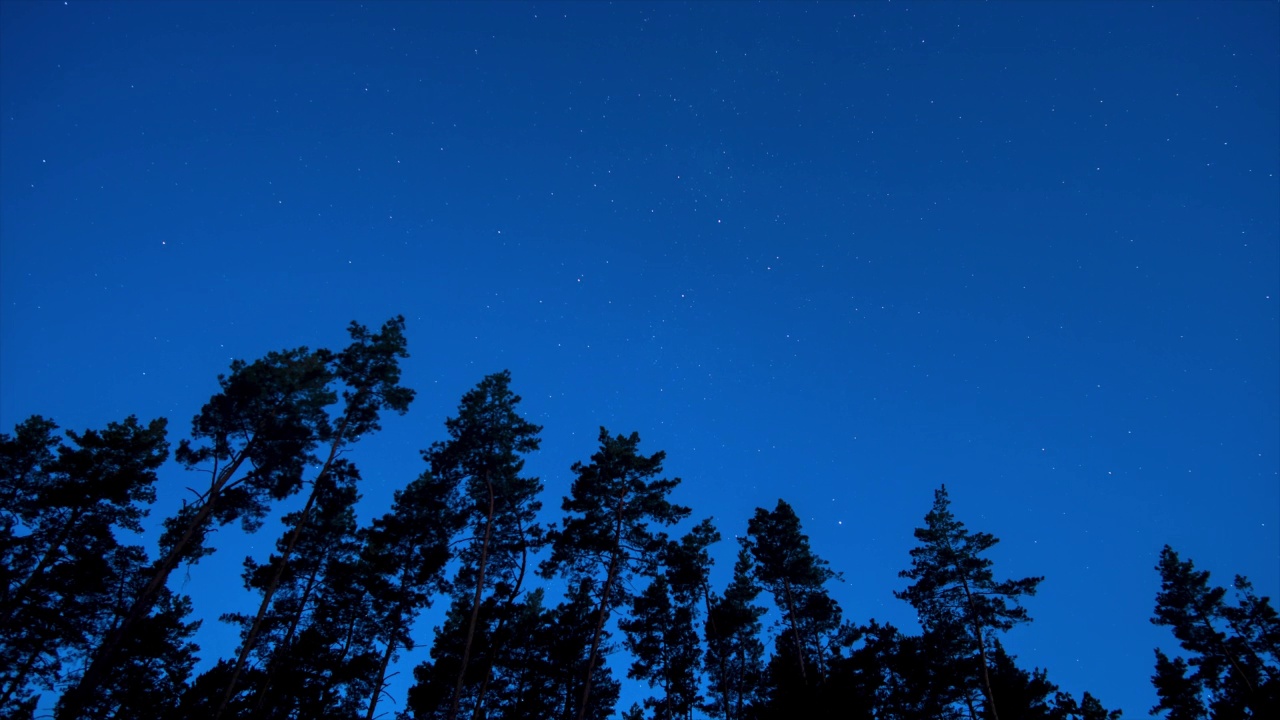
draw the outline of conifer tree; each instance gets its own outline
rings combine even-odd
[[[998,703],[991,677],[991,658],[997,634],[1029,620],[1027,612],[1019,603],[1021,596],[1034,594],[1043,577],[996,581],[991,569],[992,561],[982,555],[999,542],[993,535],[980,532],[971,533],[951,512],[945,485],[936,491],[933,508],[925,517],[925,527],[916,529],[914,534],[920,545],[910,551],[913,566],[899,575],[914,582],[904,590],[894,593],[898,598],[908,601],[917,611],[928,642],[945,650],[938,660],[953,668],[965,669],[960,690],[972,720],[982,717],[999,720]],[[983,700],[981,714],[971,697],[974,689],[980,691]]]
[[[78,719],[115,664],[121,645],[137,632],[136,624],[150,614],[151,608],[172,572],[183,562],[193,562],[212,551],[205,546],[205,538],[213,527],[239,520],[247,530],[257,529],[271,502],[291,495],[300,487],[302,471],[322,433],[329,430],[325,407],[336,398],[328,386],[331,377],[328,352],[301,349],[272,353],[252,363],[233,362],[230,375],[218,378],[221,389],[193,420],[192,438],[203,445],[182,441],[175,457],[190,469],[203,468],[211,475],[208,488],[165,523],[160,556],[125,614],[95,652],[81,679],[62,696],[62,718]]]
[[[734,567],[733,577],[723,596],[711,597],[705,633],[707,641],[707,664],[711,700],[704,707],[705,711],[724,720],[745,720],[749,709],[755,705],[763,674],[764,647],[760,639],[762,628],[760,620],[767,609],[754,603],[762,588],[755,581],[754,562],[744,539],[740,539],[740,547]]]
[[[435,476],[428,470],[395,494],[391,511],[376,520],[363,535],[362,570],[376,621],[376,640],[384,646],[373,680],[373,688],[365,718],[370,720],[374,717],[389,666],[401,650],[412,650],[415,645],[410,629],[420,612],[431,605],[433,595],[445,588],[444,570],[451,556],[450,543],[460,528],[460,519],[452,501],[452,487]]]
[[[1236,605],[1225,602],[1226,588],[1210,585],[1208,571],[1197,571],[1191,560],[1183,561],[1167,544],[1162,550],[1157,568],[1162,582],[1152,623],[1169,627],[1189,658],[1171,658],[1156,649],[1156,672],[1153,681],[1160,700],[1151,713],[1167,712],[1169,720],[1192,720],[1228,717],[1251,718],[1275,717],[1280,711],[1280,621],[1268,598],[1256,596],[1249,581],[1240,575],[1235,578]]]
[[[688,717],[698,698],[695,672],[698,660],[698,641],[686,608],[673,603],[668,582],[665,576],[659,575],[637,596],[632,599],[631,617],[620,620],[619,626],[626,634],[625,646],[631,653],[633,661],[628,672],[629,677],[645,680],[660,691],[658,696],[645,699],[644,706],[653,710],[653,720],[675,720]]]
[[[543,532],[535,517],[542,504],[536,499],[543,486],[539,478],[523,476],[524,455],[538,450],[540,427],[524,420],[516,411],[521,399],[510,390],[510,372],[504,371],[487,376],[461,398],[457,416],[445,420],[449,440],[435,443],[424,455],[434,476],[460,491],[458,510],[462,522],[473,534],[459,554],[462,563],[453,584],[456,593],[452,607],[467,617],[457,627],[446,625],[447,634],[437,636],[441,658],[451,654],[444,646],[458,646],[459,651],[447,718],[457,718],[464,694],[476,694],[473,685],[487,676],[486,662],[472,668],[477,635],[485,626],[496,627],[502,622],[494,618],[481,619],[482,609],[487,605],[502,613],[509,613],[522,590],[531,551],[541,545]],[[481,643],[491,643],[491,639],[480,638]],[[431,694],[425,691],[418,696],[424,698]]]
[[[650,686],[660,688],[661,696],[645,699],[645,707],[653,708],[655,720],[670,720],[691,717],[700,700],[698,671],[701,665],[701,649],[696,628],[700,605],[708,602],[708,576],[712,562],[707,548],[720,537],[709,519],[701,522],[678,541],[668,542],[662,552],[663,574],[654,579],[642,593],[633,599],[631,617],[620,621],[619,626],[626,634],[625,646],[631,651],[633,662],[628,671],[628,677],[646,680]]]
[[[262,631],[276,591],[291,561],[295,545],[310,524],[312,511],[320,496],[339,483],[335,478],[339,452],[366,434],[380,430],[380,412],[387,409],[404,415],[414,396],[414,391],[399,385],[400,375],[399,359],[408,358],[403,317],[396,317],[386,322],[378,332],[372,333],[362,325],[352,322],[347,330],[353,342],[332,358],[331,369],[334,380],[341,385],[342,409],[331,431],[326,425],[317,440],[328,445],[328,453],[311,484],[311,492],[278,556],[273,559],[269,578],[262,587],[262,597],[257,614],[248,625],[224,695],[224,706],[234,693],[239,676]]]
[[[832,647],[841,623],[841,609],[824,588],[827,582],[838,577],[810,548],[808,537],[802,532],[799,519],[790,505],[780,499],[772,512],[759,507],[749,522],[745,545],[753,556],[758,580],[762,586],[770,591],[780,609],[785,630],[777,635],[775,654],[770,663],[770,686],[775,695],[812,696],[812,689],[822,684],[826,675]]]
[[[354,506],[358,498],[356,468],[344,459],[337,459],[323,476],[317,477],[316,499],[309,513],[299,510],[283,517],[284,531],[275,544],[277,552],[264,563],[245,558],[244,586],[263,595],[272,587],[274,598],[269,612],[256,617],[245,614],[228,614],[221,619],[238,625],[243,643],[255,628],[257,641],[246,656],[256,658],[261,671],[255,684],[236,684],[236,692],[226,697],[226,689],[236,675],[234,662],[221,689],[227,701],[250,709],[250,714],[262,717],[287,715],[293,702],[316,702],[315,697],[340,695],[334,677],[344,675],[343,666],[354,664],[353,653],[369,652],[367,612],[354,613],[362,631],[355,636],[365,642],[353,643],[350,631],[328,629],[331,643],[346,646],[346,652],[338,652],[317,642],[327,634],[320,623],[331,610],[322,601],[332,601],[338,588],[339,598],[360,590],[352,569],[358,555]],[[291,552],[291,562],[282,565],[279,553]],[[299,653],[299,644],[305,639],[310,646],[305,653]],[[235,715],[228,706],[222,715]]]
[[[399,357],[403,357],[403,318],[393,318],[375,336],[354,322],[350,328],[353,345],[341,353],[303,348],[272,353],[252,363],[233,361],[230,374],[219,378],[220,389],[193,419],[191,439],[182,441],[174,457],[187,468],[209,473],[209,486],[165,523],[160,555],[126,614],[99,646],[79,682],[67,690],[62,699],[63,717],[80,718],[84,704],[106,677],[120,649],[140,620],[148,615],[159,591],[179,564],[192,563],[213,551],[204,544],[209,531],[238,520],[247,532],[258,529],[272,502],[289,497],[301,488],[306,467],[320,466],[322,474],[340,448],[376,427],[380,409],[405,410],[413,391],[397,386]],[[326,410],[339,398],[332,384],[342,380],[344,405],[335,428]],[[232,693],[242,662],[235,663],[226,696]],[[321,461],[315,450],[327,444],[328,458]]]
[[[666,454],[660,451],[648,457],[639,454],[639,434],[611,436],[603,426],[599,435],[600,448],[591,458],[591,464],[574,463],[572,470],[576,476],[561,508],[568,514],[561,529],[551,532],[553,554],[540,570],[546,577],[563,570],[575,585],[586,588],[588,580],[598,584],[598,597],[593,614],[595,624],[583,678],[582,696],[577,706],[577,720],[583,720],[592,706],[591,694],[606,623],[611,612],[628,600],[627,583],[636,574],[652,577],[657,571],[657,555],[667,542],[666,534],[654,530],[652,525],[671,525],[688,516],[690,509],[670,503],[666,496],[680,483],[679,479],[658,478]]]
[[[0,639],[0,715],[8,714],[17,705],[30,703],[29,685],[51,687],[61,678],[64,660],[84,656],[111,626],[104,619],[122,582],[131,582],[145,558],[142,549],[120,545],[117,531],[139,532],[149,503],[153,502],[156,471],[169,454],[163,418],[143,426],[132,416],[101,431],[67,432],[71,445],[64,445],[54,433],[57,425],[37,415],[18,425],[14,436],[0,434],[0,557],[0,626],[6,628]]]

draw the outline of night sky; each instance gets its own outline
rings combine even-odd
[[[414,407],[351,452],[364,474],[362,521],[387,510],[391,494],[423,470],[417,450],[439,439],[462,394],[486,374],[509,368],[526,417],[544,426],[542,450],[528,464],[546,482],[545,519],[556,520],[573,464],[594,452],[598,427],[642,434],[642,452],[667,451],[666,473],[684,478],[674,497],[722,529],[715,581],[722,588],[750,513],[783,497],[796,507],[817,552],[845,577],[833,591],[849,619],[917,627],[910,606],[892,596],[935,488],[946,482],[958,518],[1003,540],[993,553],[997,577],[1047,576],[1028,608],[1035,621],[1006,635],[1007,648],[1072,693],[1088,690],[1137,719],[1152,705],[1153,647],[1174,645],[1168,629],[1151,626],[1158,551],[1166,542],[1227,585],[1235,572],[1251,576],[1262,595],[1280,595],[1280,10],[1278,3],[421,3],[4,2],[0,7],[0,419],[4,431],[35,412],[77,431],[131,415],[168,417],[175,444],[232,360],[296,345],[342,347],[349,320],[374,326],[403,313],[411,346],[404,381],[419,392]],[[278,524],[247,537],[234,525],[215,534],[218,553],[175,577],[206,621],[198,637],[205,665],[232,652],[235,638],[215,616],[257,605],[238,585],[243,556],[264,557]],[[201,479],[168,466],[152,521],[170,514]],[[403,684],[431,641],[431,616],[418,625],[419,651],[402,659],[394,709],[403,708]]]

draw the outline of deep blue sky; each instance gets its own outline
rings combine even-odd
[[[1172,640],[1151,624],[1157,551],[1168,542],[1223,582],[1248,573],[1263,594],[1280,594],[1280,7],[1274,2],[1232,3],[536,4],[3,2],[0,8],[0,427],[40,412],[75,430],[134,414],[171,417],[176,442],[230,361],[293,345],[341,346],[346,323],[406,315],[412,354],[404,380],[420,392],[414,408],[352,454],[365,473],[363,518],[385,511],[392,491],[421,471],[416,450],[443,436],[442,420],[482,375],[509,367],[528,418],[545,425],[543,450],[529,464],[547,483],[547,519],[556,517],[572,463],[591,454],[598,426],[642,433],[644,450],[667,450],[669,473],[685,478],[677,497],[733,537],[754,508],[785,497],[800,513],[817,551],[846,577],[835,593],[850,619],[914,625],[909,607],[891,596],[935,487],[947,483],[959,518],[998,537],[997,574],[1047,576],[1029,608],[1035,622],[1008,635],[1010,649],[1073,693],[1087,689],[1138,718],[1152,705],[1152,647]],[[245,553],[263,554],[276,529],[250,537],[228,528],[185,586],[205,616],[248,606],[234,576]],[[158,517],[174,509],[193,480],[174,467],[164,474]],[[232,649],[212,618],[199,638],[210,661]],[[728,540],[717,549],[722,582],[734,551]]]

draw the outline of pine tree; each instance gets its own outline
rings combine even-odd
[[[991,560],[981,556],[999,542],[993,535],[980,532],[970,533],[950,510],[950,501],[945,486],[936,491],[933,508],[925,517],[926,527],[916,529],[914,535],[921,545],[911,550],[912,567],[899,575],[915,582],[895,596],[906,600],[916,609],[928,641],[947,650],[940,660],[957,669],[967,668],[960,690],[973,720],[981,716],[972,699],[972,688],[979,690],[983,699],[981,717],[998,720],[997,700],[991,678],[991,657],[997,632],[1007,631],[1017,624],[1030,621],[1027,612],[1018,602],[1023,595],[1033,595],[1043,578],[1037,577],[1000,581],[994,579]]]
[[[318,491],[310,512],[296,511],[283,517],[284,531],[275,543],[276,551],[264,564],[247,557],[244,572],[245,587],[264,595],[271,588],[274,596],[269,612],[256,617],[245,614],[227,614],[221,619],[239,626],[243,644],[256,629],[256,641],[250,652],[241,656],[257,658],[261,671],[255,685],[235,683],[236,692],[228,696],[225,691],[237,677],[234,661],[221,691],[229,706],[221,714],[232,717],[231,703],[248,708],[251,715],[262,717],[287,716],[292,702],[307,699],[314,705],[321,696],[337,697],[338,683],[332,679],[357,661],[352,656],[370,652],[367,606],[352,614],[361,626],[357,637],[364,641],[351,646],[349,630],[322,629],[321,620],[333,610],[322,606],[336,594],[348,603],[362,598],[346,598],[349,593],[362,593],[353,571],[359,551],[354,510],[359,475],[354,465],[341,458],[335,461],[326,473],[316,479]],[[282,565],[280,553],[291,552],[291,561]],[[299,653],[299,646],[305,640],[310,644],[306,653]],[[330,638],[323,648],[317,644],[321,636]],[[335,651],[330,645],[346,645],[346,651]],[[306,684],[297,684],[297,678],[307,678]]]
[[[654,720],[675,720],[688,717],[697,699],[696,670],[698,659],[698,641],[686,609],[673,603],[667,578],[660,575],[632,600],[631,617],[620,620],[619,626],[626,634],[625,647],[632,653],[633,661],[628,672],[628,677],[646,680],[650,686],[660,689],[659,696],[645,699],[644,706],[653,710]]]
[[[754,603],[762,588],[755,581],[754,562],[744,539],[740,539],[740,547],[734,567],[733,579],[722,597],[712,596],[706,624],[707,656],[711,701],[704,706],[705,711],[724,720],[745,720],[748,710],[757,702],[757,692],[762,681],[764,648],[760,638],[762,627],[760,620],[767,609]]]
[[[523,476],[524,455],[538,450],[540,427],[521,419],[516,410],[522,399],[510,390],[510,373],[505,371],[487,376],[461,399],[456,417],[445,420],[449,441],[435,443],[424,455],[434,476],[460,490],[459,516],[473,536],[460,553],[462,563],[452,586],[457,590],[452,607],[467,617],[459,626],[446,625],[446,631],[459,636],[437,635],[440,657],[451,655],[448,646],[459,647],[447,718],[456,718],[465,695],[475,696],[488,674],[492,655],[475,667],[477,643],[492,644],[492,638],[477,637],[484,627],[501,628],[502,618],[481,619],[482,608],[489,605],[493,614],[508,615],[522,590],[529,562],[529,553],[541,545],[543,532],[535,517],[542,504],[536,499],[543,487],[539,478]],[[425,690],[418,695],[421,701],[435,693]],[[437,674],[442,666],[435,663]]]
[[[431,605],[433,595],[445,588],[443,573],[451,555],[450,543],[462,524],[452,500],[452,487],[435,476],[428,470],[395,494],[391,511],[376,520],[364,534],[362,561],[363,582],[368,588],[377,630],[376,640],[384,644],[365,718],[373,720],[389,666],[401,650],[412,650],[415,645],[410,630],[419,613]]]
[[[141,619],[147,616],[160,590],[180,563],[192,563],[213,551],[204,544],[209,531],[238,520],[247,532],[256,530],[273,503],[291,496],[302,487],[305,468],[320,465],[322,474],[339,448],[377,427],[378,411],[385,408],[403,411],[412,397],[412,392],[395,384],[398,377],[397,357],[403,357],[403,317],[387,321],[376,336],[354,322],[351,326],[352,347],[341,353],[303,348],[272,353],[252,363],[233,361],[230,374],[219,378],[220,389],[192,421],[192,439],[182,441],[174,457],[189,469],[207,472],[211,478],[207,488],[165,523],[160,556],[124,616],[93,653],[93,658],[78,683],[68,689],[61,700],[64,718],[82,717],[82,706],[105,679],[121,647]],[[327,410],[339,398],[332,385],[341,379],[344,406],[335,428]],[[242,662],[234,666],[226,696],[232,694]],[[328,445],[329,458],[322,461],[315,453],[321,445]]]
[[[1160,701],[1152,710],[1152,715],[1167,710],[1169,720],[1233,717],[1250,718],[1274,717],[1280,713],[1280,620],[1267,597],[1257,597],[1246,577],[1235,577],[1236,605],[1225,603],[1226,589],[1210,585],[1208,571],[1196,571],[1191,560],[1183,561],[1167,544],[1162,550],[1157,568],[1162,582],[1152,623],[1169,627],[1189,658],[1170,658],[1157,649],[1156,673],[1153,679]]]
[[[707,548],[720,537],[709,519],[701,522],[678,541],[668,542],[660,555],[664,571],[638,596],[633,598],[631,617],[620,621],[619,626],[626,634],[625,645],[634,658],[628,672],[629,677],[646,680],[650,686],[660,688],[661,696],[645,699],[645,707],[652,708],[657,720],[671,720],[691,717],[700,700],[698,671],[701,665],[701,649],[696,628],[700,605],[708,602],[708,576],[712,562]]]
[[[812,698],[814,689],[824,682],[833,645],[841,623],[841,609],[824,588],[827,582],[838,577],[810,548],[808,537],[801,530],[799,519],[790,505],[780,499],[772,512],[759,507],[749,522],[745,545],[754,557],[757,579],[773,596],[782,616],[781,622],[786,628],[776,637],[776,651],[770,663],[769,682],[774,704],[784,706],[793,701],[785,698]]]
[[[671,525],[688,516],[690,509],[670,503],[666,496],[680,483],[679,479],[659,479],[665,454],[660,451],[648,457],[638,454],[639,434],[611,436],[603,426],[599,435],[600,449],[592,456],[590,464],[574,463],[572,470],[576,476],[571,487],[571,495],[562,501],[562,508],[568,515],[561,530],[551,532],[553,555],[540,571],[547,577],[564,570],[574,584],[584,588],[586,580],[598,581],[598,600],[593,614],[596,625],[587,657],[581,698],[577,706],[577,720],[587,717],[605,625],[611,612],[628,600],[626,585],[635,574],[651,577],[657,572],[656,556],[666,543],[666,535],[652,529],[652,524]]]
[[[205,537],[213,526],[240,520],[247,530],[257,529],[272,500],[284,499],[299,489],[302,471],[322,433],[329,428],[324,408],[336,398],[327,386],[331,377],[328,352],[303,349],[272,353],[253,363],[233,362],[230,375],[218,378],[221,389],[193,420],[192,439],[208,443],[200,446],[182,440],[175,457],[191,470],[204,465],[212,478],[209,487],[175,516],[165,521],[165,531],[161,539],[161,556],[125,614],[96,651],[82,678],[62,696],[62,717],[81,718],[84,704],[90,701],[115,664],[122,644],[138,631],[136,625],[147,616],[172,572],[183,562],[193,562],[212,551],[205,547]],[[241,467],[251,468],[241,475]]]
[[[62,445],[53,422],[36,416],[19,425],[14,436],[0,435],[0,568],[0,626],[7,628],[0,638],[0,714],[8,714],[16,706],[30,703],[29,686],[36,684],[51,688],[61,678],[64,659],[83,656],[110,626],[100,620],[119,583],[120,572],[136,573],[137,569],[119,565],[126,558],[142,563],[142,550],[120,545],[116,532],[139,532],[149,503],[153,502],[156,471],[169,454],[163,418],[143,426],[132,416],[101,431],[67,432],[71,445]]]
[[[200,623],[186,621],[192,607],[189,598],[175,594],[167,588],[160,588],[147,615],[138,621],[138,632],[127,636],[119,649],[110,675],[77,700],[81,703],[76,710],[94,718],[135,718],[139,720],[165,720],[172,717],[196,660],[197,647],[190,640]],[[108,570],[110,587],[107,592],[95,597],[102,604],[95,621],[98,626],[92,634],[102,638],[110,628],[119,624],[132,607],[132,599],[147,580],[149,571],[145,552],[140,546],[115,546],[103,557]],[[57,718],[68,717],[65,694],[54,712]]]
[[[312,510],[320,497],[335,481],[338,453],[367,434],[380,430],[380,414],[383,409],[405,414],[414,396],[414,391],[399,385],[400,375],[399,359],[408,358],[403,317],[396,317],[386,322],[377,333],[370,333],[366,327],[354,322],[348,328],[352,343],[332,357],[332,376],[342,387],[342,409],[331,433],[326,426],[317,439],[328,446],[328,453],[312,483],[311,491],[287,541],[279,547],[281,553],[273,559],[270,578],[262,587],[262,597],[257,614],[247,628],[224,695],[224,707],[234,693],[239,675],[257,642],[281,579],[290,564],[295,545],[310,523]]]

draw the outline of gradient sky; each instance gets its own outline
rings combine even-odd
[[[406,315],[411,350],[404,381],[420,393],[412,410],[351,454],[364,473],[362,520],[387,510],[391,493],[422,470],[417,450],[444,436],[442,421],[481,376],[509,367],[526,416],[545,427],[543,449],[528,465],[546,481],[547,520],[555,519],[574,463],[593,452],[598,427],[642,433],[642,451],[667,450],[667,472],[685,479],[675,496],[732,538],[755,507],[792,502],[819,552],[845,579],[833,589],[848,618],[915,626],[910,607],[892,596],[935,487],[946,482],[960,519],[1003,540],[993,553],[998,576],[1047,576],[1029,607],[1034,622],[1007,634],[1007,647],[1071,692],[1088,690],[1137,719],[1154,703],[1152,647],[1173,643],[1167,629],[1151,626],[1158,550],[1168,542],[1223,583],[1247,573],[1263,594],[1280,595],[1280,13],[1277,3],[382,3],[6,2],[0,3],[0,427],[37,412],[77,430],[133,415],[169,417],[175,443],[231,361],[288,346],[342,346],[346,323]],[[217,613],[255,606],[236,578],[244,554],[264,555],[279,527],[249,537],[230,527],[216,534],[218,553],[179,578],[207,621],[199,636],[206,662],[233,651]],[[199,479],[168,467],[154,520],[171,512]],[[716,582],[726,582],[734,546],[719,544]]]

